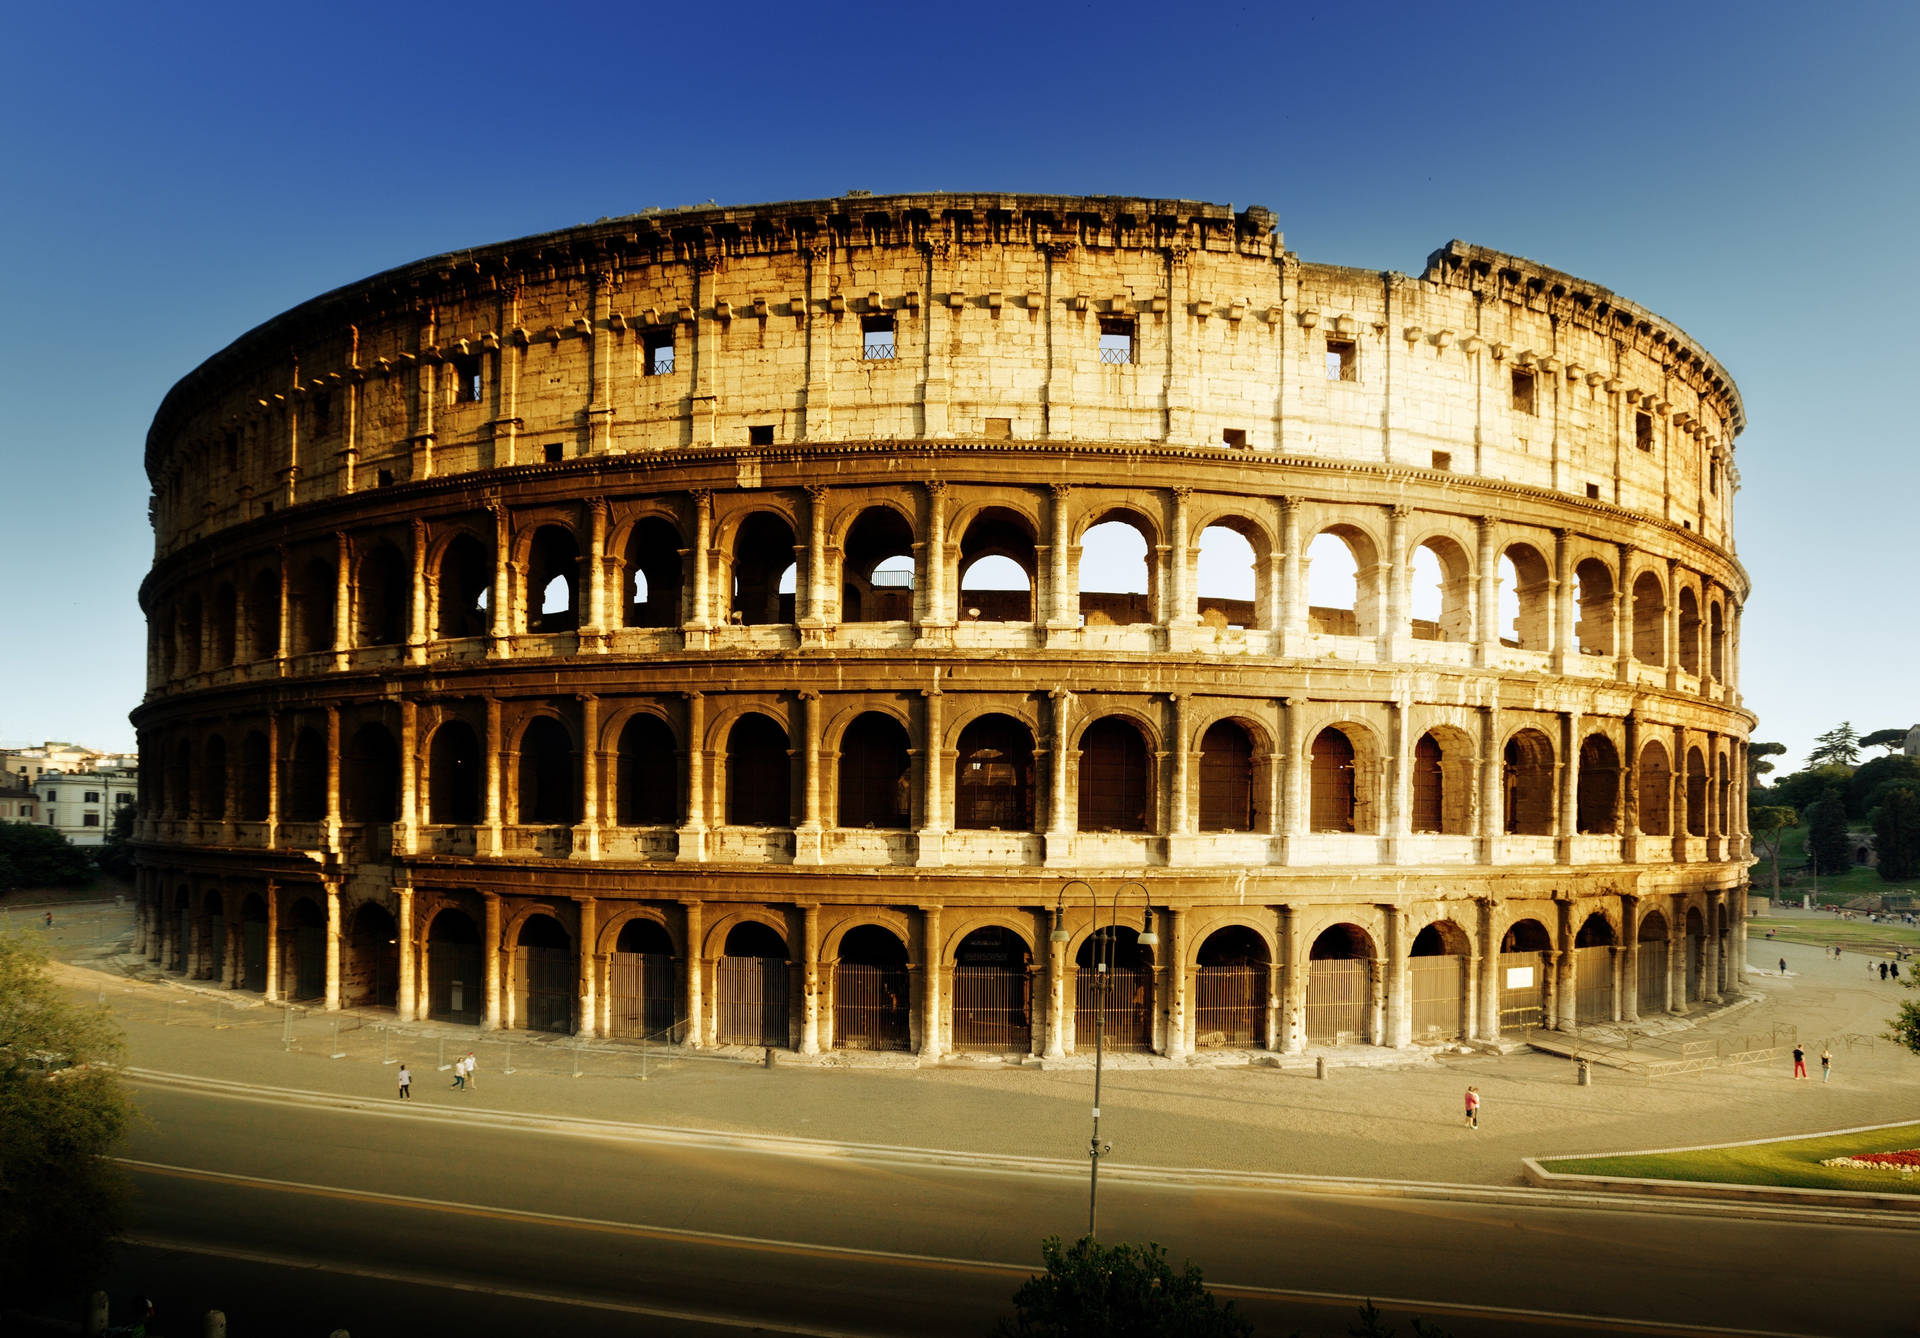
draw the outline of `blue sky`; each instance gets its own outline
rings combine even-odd
[[[1920,8],[1910,5],[1150,6],[1105,4],[689,8],[468,3],[457,7],[83,4],[16,8],[1,49],[0,246],[8,264],[0,326],[0,524],[15,562],[0,588],[0,742],[61,738],[123,748],[144,679],[144,633],[134,593],[152,555],[141,454],[152,412],[171,383],[243,331],[316,293],[424,255],[659,206],[942,188],[1125,193],[1268,205],[1303,259],[1415,273],[1451,237],[1521,254],[1607,286],[1679,324],[1719,357],[1741,384],[1750,426],[1738,443],[1738,549],[1756,584],[1744,627],[1743,687],[1761,738],[1785,741],[1796,765],[1817,733],[1846,717],[1863,731],[1919,721],[1915,429],[1906,403],[1920,349],[1915,250]]]

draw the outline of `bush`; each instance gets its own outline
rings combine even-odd
[[[93,865],[87,853],[74,845],[63,835],[49,828],[24,823],[0,822],[0,890],[34,887],[83,885],[93,877]]]
[[[1189,1262],[1176,1274],[1159,1244],[1104,1246],[1087,1236],[1066,1247],[1057,1235],[1042,1242],[1045,1273],[1029,1278],[1014,1294],[1015,1316],[996,1325],[999,1338],[1250,1338],[1254,1327],[1228,1302],[1222,1305],[1205,1289],[1200,1268]]]

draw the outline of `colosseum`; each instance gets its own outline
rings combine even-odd
[[[1058,1058],[1107,1045],[1163,1056],[1481,1041],[1687,1012],[1741,991],[1748,840],[1743,801],[1749,715],[1738,696],[1739,615],[1749,587],[1730,530],[1741,398],[1721,364],[1675,325],[1594,283],[1456,240],[1413,275],[1312,264],[1285,250],[1269,210],[1139,198],[940,193],[656,211],[419,261],[315,298],[243,335],[172,388],[147,437],[157,558],[140,594],[152,632],[141,707],[140,950],[167,969],[273,999],[502,1028],[678,1043]]]

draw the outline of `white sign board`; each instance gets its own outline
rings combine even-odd
[[[1531,966],[1516,966],[1506,968],[1505,989],[1520,989],[1532,987],[1535,983],[1535,968]]]

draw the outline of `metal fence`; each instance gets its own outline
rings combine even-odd
[[[717,1039],[720,1044],[787,1046],[790,1042],[787,962],[777,958],[721,957],[716,966]]]
[[[1500,1028],[1502,1032],[1523,1031],[1538,1027],[1544,1022],[1548,971],[1546,954],[1538,951],[1502,953],[1499,958]]]
[[[908,1010],[909,978],[906,967],[886,967],[865,963],[843,961],[836,964],[834,982],[834,1047],[845,1049],[904,1051],[911,1047]]]
[[[608,1029],[611,1036],[627,1038],[650,1036],[679,1040],[683,1032],[676,1014],[676,978],[672,959],[669,955],[616,952],[610,955]]]
[[[1456,954],[1413,956],[1410,961],[1411,1028],[1415,1038],[1428,1041],[1458,1039],[1463,1033],[1467,1005],[1466,990],[1467,974],[1465,958]]]
[[[1666,1008],[1669,964],[1669,945],[1665,939],[1640,941],[1638,946],[1637,989],[1637,1009],[1641,1014]]]
[[[1264,965],[1235,964],[1200,965],[1195,976],[1195,1047],[1247,1048],[1264,1045],[1270,970]]]
[[[1032,1052],[1031,977],[1024,968],[986,964],[958,964],[953,971],[953,1042],[956,1049],[1025,1053]]]
[[[1087,1049],[1095,1040],[1097,1025],[1104,1019],[1104,1047],[1119,1051],[1146,1051],[1151,1049],[1151,1018],[1153,973],[1150,967],[1115,969],[1104,973],[1084,967],[1077,974],[1075,1001],[1075,1049]]]
[[[1575,1021],[1582,1024],[1611,1022],[1614,1017],[1613,965],[1614,949],[1610,946],[1601,945],[1573,949],[1574,967]]]
[[[1338,1044],[1365,1040],[1369,1029],[1370,998],[1369,967],[1365,960],[1343,959],[1313,959],[1309,965],[1305,1014],[1307,1037],[1311,1043]]]

